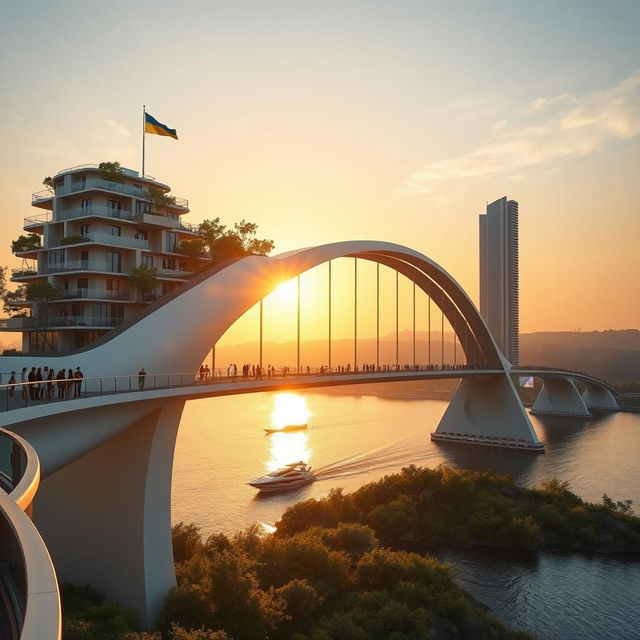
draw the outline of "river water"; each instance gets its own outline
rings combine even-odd
[[[600,414],[588,419],[531,418],[540,439],[546,443],[546,454],[432,443],[428,434],[434,430],[448,403],[424,398],[408,385],[404,394],[398,382],[391,397],[321,393],[262,394],[190,401],[185,407],[175,453],[172,504],[173,521],[196,522],[205,536],[217,531],[232,534],[256,522],[270,528],[286,507],[302,499],[326,496],[332,487],[343,487],[347,492],[411,463],[431,467],[441,463],[472,469],[491,469],[512,474],[519,484],[530,486],[553,476],[570,483],[571,489],[586,500],[599,501],[605,491],[614,500],[632,499],[636,508],[640,503],[640,414],[622,413]],[[640,638],[640,561],[604,556],[548,552],[516,555],[484,550],[439,552],[438,557],[455,565],[461,585],[493,611],[508,626],[528,631],[540,639],[599,638]],[[303,460],[312,465],[318,478],[314,484],[283,494],[261,497],[246,482],[286,463]],[[264,428],[308,421],[309,428],[305,431],[265,435]]]

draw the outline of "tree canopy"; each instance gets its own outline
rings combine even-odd
[[[255,238],[258,228],[257,224],[244,220],[234,223],[233,229],[229,229],[220,222],[220,217],[212,219],[207,219],[201,222],[198,229],[210,251],[214,263],[220,262],[227,259],[251,255],[268,255],[275,246],[273,240]]]

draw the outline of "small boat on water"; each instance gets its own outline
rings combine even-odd
[[[294,424],[286,425],[281,428],[273,428],[269,429],[265,428],[264,430],[267,435],[274,433],[283,432],[289,432],[302,430],[306,430],[308,427],[307,423],[302,424]]]
[[[300,461],[295,463],[291,463],[266,475],[251,481],[247,484],[258,489],[262,492],[273,492],[294,489],[314,482],[316,478],[311,471],[311,467]]]

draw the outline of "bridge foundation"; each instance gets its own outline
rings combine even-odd
[[[438,441],[449,441],[470,444],[539,451],[544,451],[544,444],[538,440],[536,434],[509,375],[505,373],[462,379],[435,432],[430,435],[432,439]]]
[[[591,415],[584,401],[572,380],[566,377],[552,376],[543,378],[543,386],[538,395],[531,409],[531,414],[538,415],[570,417],[590,417]]]
[[[184,400],[166,400],[161,408],[157,408],[95,449],[51,475],[43,482],[35,504],[34,519],[46,542],[61,580],[77,584],[87,584],[106,595],[110,599],[140,612],[143,625],[147,628],[153,627],[162,601],[168,590],[175,585],[171,532],[170,505],[173,458],[176,436],[184,404]]]
[[[603,386],[594,384],[584,380],[579,380],[584,387],[581,397],[584,403],[588,409],[605,410],[616,411],[620,408],[615,398],[609,389]]]

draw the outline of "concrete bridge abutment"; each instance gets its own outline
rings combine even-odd
[[[544,451],[544,445],[538,439],[524,407],[518,395],[510,376],[506,373],[462,378],[451,401],[444,414],[435,432],[430,435],[433,440],[537,451]]]
[[[615,398],[609,389],[601,385],[597,385],[585,380],[581,380],[580,382],[584,388],[581,396],[584,403],[588,409],[601,410],[616,411],[620,408]]]
[[[575,384],[569,377],[550,376],[543,379],[543,385],[531,409],[531,414],[536,415],[570,417],[591,417],[590,412]]]

